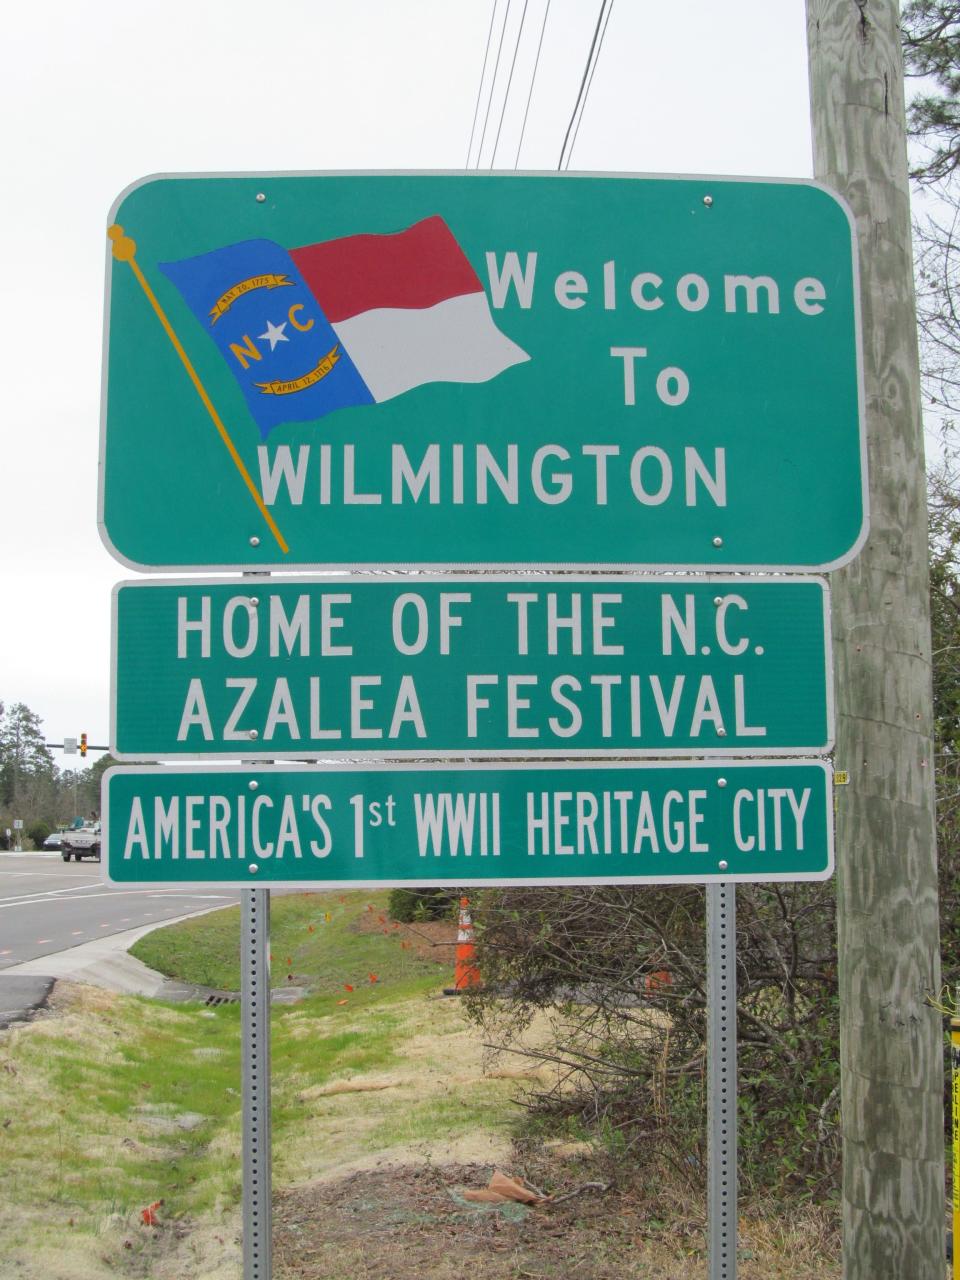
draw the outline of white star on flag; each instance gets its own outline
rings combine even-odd
[[[284,332],[287,322],[282,322],[279,326],[275,326],[272,322],[268,321],[266,332],[258,336],[258,340],[269,341],[271,353],[275,348],[280,341],[290,341]]]

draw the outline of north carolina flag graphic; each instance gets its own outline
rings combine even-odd
[[[361,234],[288,250],[267,239],[248,240],[181,261],[159,264],[218,348],[242,390],[263,439],[278,424],[316,420],[340,408],[386,401],[429,382],[480,383],[531,357],[496,327],[482,284],[444,220],[434,215],[394,235]]]

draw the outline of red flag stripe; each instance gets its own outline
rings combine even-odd
[[[291,257],[331,324],[369,310],[381,308],[424,309],[450,298],[483,291],[482,284],[444,220],[437,214],[393,235],[362,234],[291,249]]]

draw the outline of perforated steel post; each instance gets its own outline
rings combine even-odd
[[[242,1049],[243,1280],[272,1280],[270,1036],[269,889],[241,889],[241,1025]]]
[[[737,1268],[737,1035],[736,1012],[736,900],[734,883],[708,884],[706,891],[707,919],[707,1045],[708,1067],[708,1252],[710,1280],[736,1280]]]

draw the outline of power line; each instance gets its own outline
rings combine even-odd
[[[521,42],[528,4],[528,0],[524,0],[524,4],[510,68],[506,90],[504,96],[497,132],[492,154],[490,168],[494,168],[496,155],[505,116],[518,53]]]
[[[542,47],[549,13],[551,0],[547,0],[532,76],[523,118],[519,141],[515,158],[514,169],[518,168],[533,91],[537,75]]]
[[[607,28],[613,8],[614,0],[609,0],[609,5],[597,47],[597,52],[592,65],[583,98],[583,102],[570,145],[566,167],[568,169],[575,148],[587,101],[588,100],[594,74],[598,65]]]
[[[595,51],[597,47],[602,22],[607,4],[607,0],[601,0],[597,20],[572,115],[568,124],[557,168],[559,172],[564,166],[563,161],[577,114],[582,109],[582,105],[585,101],[586,86]]]
[[[475,168],[479,169],[482,152],[487,130],[494,91],[498,74],[505,32],[509,16],[512,0],[507,0],[503,23],[501,28],[496,59],[493,72],[481,136],[477,154],[477,158]]]
[[[491,11],[491,15],[481,75],[478,87],[474,113],[465,165],[468,170],[479,111],[479,107],[486,71],[494,22],[498,0],[494,0]]]

